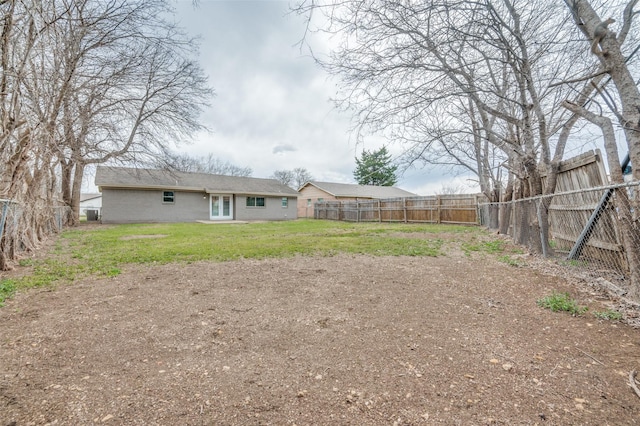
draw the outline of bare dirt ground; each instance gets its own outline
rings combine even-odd
[[[640,370],[640,330],[619,322],[601,321],[590,314],[579,317],[538,308],[536,300],[555,291],[567,291],[593,310],[607,309],[600,296],[561,278],[526,267],[518,269],[481,254],[428,258],[339,255],[332,257],[298,257],[290,259],[129,267],[117,278],[89,279],[70,285],[21,293],[0,310],[0,426],[120,424],[199,425],[325,425],[411,424],[510,425],[640,425],[640,400],[629,385],[629,371]]]

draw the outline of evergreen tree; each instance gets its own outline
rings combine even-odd
[[[392,186],[397,183],[396,171],[399,166],[392,164],[391,154],[387,150],[385,146],[379,149],[372,151],[363,150],[360,158],[356,158],[356,169],[353,176],[360,185]]]

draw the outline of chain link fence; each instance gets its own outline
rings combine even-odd
[[[492,217],[500,217],[500,228],[513,238],[514,242],[527,246],[539,245],[546,256],[554,258],[564,267],[583,272],[603,279],[622,288],[613,291],[623,293],[630,280],[637,282],[640,264],[640,182],[631,182],[625,184],[579,190],[502,203],[487,203],[479,204],[481,225],[489,226]],[[548,234],[548,245],[543,244],[544,238]],[[543,231],[548,222],[548,233]]]
[[[0,248],[3,259],[12,260],[21,252],[29,249],[32,245],[33,241],[61,231],[69,222],[72,212],[68,206],[38,206],[27,209],[20,204],[10,200],[0,199]],[[35,223],[39,223],[36,227],[28,228]]]
[[[22,208],[18,203],[8,200],[0,199],[0,241],[2,241],[3,237],[7,240],[18,233],[19,227],[18,225],[23,212]]]

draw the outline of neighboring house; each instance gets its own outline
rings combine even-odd
[[[82,193],[80,196],[80,215],[85,216],[87,215],[87,210],[97,211],[97,216],[99,216],[102,205],[102,194],[98,193]]]
[[[314,203],[318,201],[349,201],[411,197],[415,197],[416,194],[395,187],[385,186],[363,185],[322,182],[311,181],[304,184],[299,190],[298,217],[314,217]]]
[[[96,172],[95,182],[102,194],[102,223],[184,222],[203,220],[288,220],[297,218],[297,192],[276,180],[195,173],[173,172],[157,170],[99,166]]]

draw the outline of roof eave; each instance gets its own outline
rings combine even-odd
[[[121,184],[98,184],[99,191],[105,188],[114,189],[131,189],[152,190],[156,190],[160,189],[167,190],[174,190],[194,192],[207,192],[206,188],[200,187],[186,187],[171,185],[143,185]],[[217,191],[217,193],[221,193],[223,191]]]
[[[337,197],[342,195],[337,195],[324,188],[320,186],[319,186],[313,182],[308,182],[309,185],[312,185],[318,189],[332,196]],[[304,189],[304,186],[303,187]]]
[[[208,194],[218,194],[241,195],[280,197],[287,197],[298,198],[298,193],[284,193],[266,192],[258,191],[254,192],[248,191],[241,191],[219,190],[210,188],[194,187],[188,187],[164,185],[128,185],[124,184],[112,185],[97,185],[100,191],[105,188],[114,189],[129,189],[152,190],[168,190],[192,192],[202,192]]]

